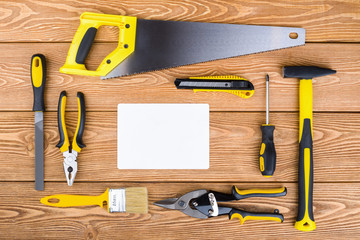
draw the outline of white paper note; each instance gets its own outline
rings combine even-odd
[[[117,164],[119,169],[209,169],[209,104],[118,104],[118,160]]]

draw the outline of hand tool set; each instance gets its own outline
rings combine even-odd
[[[300,28],[209,23],[164,21],[139,19],[135,17],[102,14],[85,12],[80,17],[80,25],[70,46],[65,64],[59,69],[62,73],[93,76],[99,76],[103,79],[111,78],[226,58],[305,45],[305,30]],[[298,216],[294,227],[302,231],[311,231],[316,228],[313,213],[312,195],[313,191],[313,158],[312,99],[312,78],[332,74],[337,72],[333,70],[307,66],[290,66],[283,69],[284,78],[300,78],[299,167],[299,197]],[[231,195],[207,190],[197,190],[189,192],[178,198],[170,198],[153,203],[164,208],[178,210],[192,217],[204,219],[228,214],[230,219],[238,218],[242,224],[247,220],[267,220],[283,222],[284,218],[277,209],[272,213],[254,213],[219,204],[254,197],[275,197],[286,196],[287,188],[240,190],[233,186]],[[123,189],[108,189],[99,196],[68,195],[62,194],[42,198],[41,203],[56,207],[65,207],[97,205],[103,207],[106,201],[109,212],[147,213],[148,204],[146,187],[136,187]],[[77,157],[84,145],[82,140],[85,124],[85,106],[84,95],[78,91],[78,121],[72,145],[69,141],[65,123],[66,91],[60,93],[58,109],[58,124],[60,140],[57,145],[63,154],[64,160],[63,164],[67,182],[70,187],[73,183],[77,172]],[[45,57],[39,53],[32,57],[31,66],[31,77],[34,93],[35,129],[35,185],[37,190],[44,190],[43,155],[43,130],[44,92],[46,73]],[[207,76],[201,77],[177,78],[174,83],[177,89],[191,89],[195,92],[203,91],[214,92],[220,95],[224,92],[233,94],[245,99],[252,97],[255,91],[252,82],[237,76]],[[98,28],[104,25],[119,27],[119,40],[117,48],[102,61],[96,70],[88,70],[85,65],[85,61],[93,44]],[[276,166],[276,154],[274,140],[274,125],[269,125],[269,76],[266,74],[266,124],[261,125],[262,137],[259,158],[260,173],[267,178],[273,176]]]

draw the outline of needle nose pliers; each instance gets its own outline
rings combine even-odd
[[[270,220],[279,222],[283,222],[284,219],[282,214],[280,214],[278,208],[272,213],[259,213],[249,212],[234,208],[229,207],[219,206],[218,203],[239,200],[252,197],[275,197],[284,196],[288,193],[285,187],[273,189],[262,189],[240,190],[233,186],[231,195],[218,192],[205,190],[196,190],[185,194],[178,198],[170,198],[153,203],[158,206],[170,209],[178,210],[192,217],[197,218],[205,219],[212,217],[228,214],[230,220],[237,217],[242,225],[247,220]]]
[[[80,92],[77,93],[78,111],[78,120],[76,130],[74,135],[72,144],[70,144],[66,128],[65,119],[66,91],[62,91],[60,95],[58,107],[58,125],[60,140],[56,147],[60,148],[60,150],[63,154],[64,159],[63,164],[64,170],[68,185],[72,187],[77,171],[77,157],[82,148],[86,146],[82,141],[82,136],[84,131],[85,121],[85,105],[84,94]]]

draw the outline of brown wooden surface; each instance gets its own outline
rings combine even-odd
[[[360,233],[360,183],[359,178],[360,100],[360,2],[349,0],[282,1],[228,0],[143,1],[139,0],[121,1],[70,1],[0,0],[0,120],[0,239],[270,239],[357,239]],[[306,46],[198,64],[103,81],[96,77],[75,76],[58,73],[58,69],[64,64],[69,46],[79,24],[79,15],[84,11],[128,15],[150,19],[302,27],[306,29]],[[210,107],[210,170],[117,170],[116,110],[119,103],[208,103]],[[313,65],[335,69],[338,74],[314,79],[314,211],[317,229],[309,234],[294,229],[293,225],[297,214],[298,114],[298,80],[282,78],[281,68],[285,65]],[[241,226],[237,220],[228,221],[226,216],[204,220],[194,219],[176,211],[168,210],[151,205],[154,201],[177,196],[196,189],[209,189],[229,193],[233,184],[243,189],[287,186],[289,195],[279,198],[259,198],[243,200],[233,205],[244,210],[271,212],[276,208],[285,215],[285,223],[250,221]],[[98,195],[108,187],[114,188],[145,185],[149,192],[149,213],[144,215],[117,213],[110,214],[98,207],[70,208],[52,208],[39,203],[41,197],[59,193]],[[81,91],[85,94],[87,111],[86,127],[83,140],[87,147],[78,155],[79,170],[73,187],[67,187],[62,165],[62,156],[56,145],[59,140],[56,115],[59,94],[63,89],[68,92],[66,120],[70,137],[75,132],[77,111],[76,92]],[[48,74],[45,98],[47,111],[44,115],[45,143],[45,191],[34,191],[34,114],[31,110],[33,99],[29,75],[30,56],[42,52],[48,59]],[[176,77],[237,74],[250,80],[255,85],[255,96],[245,100],[230,94],[208,93],[194,93],[189,90],[177,90],[172,83]],[[258,169],[258,154],[261,135],[259,126],[265,122],[265,73],[270,74],[271,88],[270,122],[276,126],[275,139],[278,154],[276,174],[270,179],[262,177]],[[106,27],[100,30],[87,62],[92,70],[116,45],[117,29]]]

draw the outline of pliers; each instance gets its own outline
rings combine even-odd
[[[244,199],[252,197],[275,197],[284,196],[288,193],[285,187],[274,189],[262,189],[240,190],[233,186],[232,190],[232,194],[226,194],[218,192],[205,190],[196,190],[185,194],[178,198],[170,198],[153,203],[158,206],[170,209],[178,210],[189,216],[196,218],[206,219],[210,217],[214,217],[228,214],[230,220],[237,217],[240,221],[241,225],[247,220],[270,220],[279,222],[283,222],[284,219],[282,214],[280,214],[278,209],[275,209],[274,213],[260,213],[248,212],[229,207],[219,206],[218,203]]]
[[[68,134],[66,129],[65,118],[66,95],[66,91],[62,91],[60,95],[58,106],[58,127],[60,138],[60,142],[55,146],[61,149],[60,150],[63,154],[64,159],[63,164],[64,170],[68,185],[72,187],[77,171],[77,157],[82,148],[86,146],[82,141],[82,136],[84,131],[85,121],[85,105],[84,94],[80,92],[77,92],[78,112],[78,118],[77,127],[73,139],[72,145],[70,145]]]

